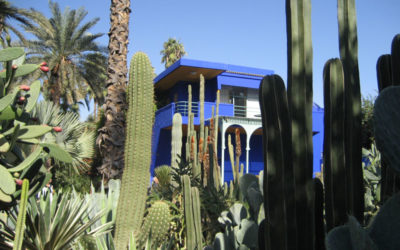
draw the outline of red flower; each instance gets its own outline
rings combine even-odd
[[[57,132],[61,132],[62,130],[62,128],[60,127],[53,127],[53,131]]]
[[[26,85],[21,85],[19,86],[20,90],[29,91],[30,90],[30,86]]]
[[[40,65],[41,66],[47,66],[47,62],[43,61]]]
[[[49,70],[50,69],[46,66],[42,66],[41,65],[40,70],[44,72],[48,72]]]
[[[20,179],[16,179],[15,181],[17,185],[21,186],[23,182],[24,181]]]

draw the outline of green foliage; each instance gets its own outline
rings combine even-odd
[[[109,231],[112,223],[107,223],[97,227],[92,227],[98,220],[104,216],[107,210],[96,211],[95,215],[91,215],[96,205],[86,200],[74,191],[72,192],[58,192],[54,194],[48,192],[40,197],[38,201],[35,197],[30,197],[27,212],[26,225],[23,244],[25,248],[32,249],[68,249],[79,246],[84,238],[88,241],[94,241],[96,237]],[[16,214],[18,209],[15,206],[9,213],[7,224],[4,224],[7,233],[1,232],[9,241],[15,236],[13,232],[17,221]]]
[[[88,12],[82,8],[75,10],[67,8],[64,11],[60,10],[58,3],[49,0],[49,10],[52,16],[49,18],[37,10],[31,9],[25,13],[32,22],[22,25],[24,31],[31,34],[33,38],[25,41],[30,53],[29,61],[38,64],[46,60],[49,69],[48,80],[43,81],[43,96],[47,99],[53,101],[56,105],[60,105],[64,111],[69,110],[73,111],[77,109],[78,103],[84,100],[88,93],[88,88],[93,90],[100,99],[101,95],[96,85],[100,84],[98,80],[104,72],[104,64],[100,65],[103,58],[96,57],[98,53],[103,54],[105,49],[100,46],[96,43],[96,39],[104,35],[100,33],[93,34],[89,31],[98,22],[99,18],[92,19],[87,22],[82,22]],[[96,72],[98,77],[89,79],[90,76],[97,75],[93,72]],[[97,62],[96,66],[92,65]],[[88,67],[91,63],[92,67]]]
[[[116,228],[115,237],[116,249],[121,250],[126,248],[131,233],[138,233],[144,216],[147,194],[147,189],[149,186],[150,174],[151,150],[152,126],[148,126],[153,123],[154,116],[153,101],[153,77],[151,64],[146,54],[142,52],[137,52],[132,58],[130,66],[129,83],[127,97],[129,105],[126,119],[127,123],[126,130],[125,153],[125,164],[120,195],[117,209]]]
[[[159,53],[163,56],[162,57],[161,63],[165,63],[165,68],[167,68],[177,61],[183,56],[187,54],[185,51],[183,44],[174,38],[169,38],[163,45],[163,50]]]
[[[365,190],[365,210],[364,212],[365,224],[368,225],[373,216],[378,212],[381,205],[381,154],[377,149],[374,143],[370,146],[370,150],[363,148],[363,158],[368,160],[367,164],[363,161],[364,184]]]
[[[24,52],[23,48],[8,48],[0,52],[0,61],[3,61],[5,70],[0,76],[0,162],[1,180],[0,193],[2,204],[2,209],[12,205],[12,203],[17,201],[21,191],[16,185],[16,180],[27,178],[31,184],[28,194],[30,196],[36,194],[40,188],[46,184],[50,178],[50,174],[44,169],[43,164],[44,160],[51,155],[57,154],[58,159],[68,161],[70,157],[68,153],[52,144],[40,144],[39,139],[48,134],[54,129],[50,126],[34,125],[29,124],[31,117],[29,113],[39,96],[40,88],[40,82],[36,81],[29,86],[25,86],[21,85],[10,88],[15,78],[19,76],[24,76],[31,73],[40,66],[23,64],[24,60]],[[13,60],[23,57],[16,66],[12,66]]]
[[[373,117],[373,110],[374,104],[376,97],[374,97],[370,95],[371,96],[363,97],[362,100],[362,110],[361,108],[362,118],[361,122],[362,130],[362,147],[368,149],[369,149],[374,140],[374,136]]]
[[[24,232],[25,228],[26,217],[27,207],[28,194],[29,186],[29,181],[26,179],[24,179],[22,184],[21,201],[18,214],[16,228],[13,250],[18,250],[22,249]]]

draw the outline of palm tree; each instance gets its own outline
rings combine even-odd
[[[88,85],[86,98],[85,99],[87,108],[89,106],[88,104],[91,98],[94,100],[94,116],[95,122],[97,119],[97,113],[100,107],[104,104],[106,92],[107,66],[107,56],[101,53],[91,53],[86,56],[83,61],[80,68],[83,70],[82,74]]]
[[[25,42],[25,38],[23,34],[7,21],[10,19],[13,19],[27,26],[31,25],[30,20],[25,17],[26,11],[23,9],[17,8],[9,4],[10,3],[4,0],[0,0],[0,39],[2,46],[3,47],[7,46],[6,45],[4,36],[8,36],[9,34],[9,30],[13,32],[22,42]]]
[[[30,61],[38,63],[42,61],[46,61],[50,70],[48,81],[45,81],[43,90],[45,96],[57,105],[59,105],[65,110],[69,109],[85,98],[87,82],[83,75],[81,65],[89,53],[102,52],[106,51],[96,44],[95,40],[102,35],[101,33],[93,34],[89,33],[90,28],[98,22],[98,18],[82,23],[87,13],[83,8],[76,10],[71,10],[67,7],[62,14],[58,5],[50,1],[49,5],[52,17],[49,19],[39,12],[31,8],[26,14],[32,21],[33,25],[23,25],[25,31],[32,34],[35,38],[34,40],[28,40],[27,45],[29,49],[28,56]]]
[[[107,95],[105,101],[105,107],[104,111],[105,117],[105,124],[103,128],[99,129],[99,134],[96,143],[103,158],[102,164],[98,169],[99,173],[103,174],[105,179],[114,178],[121,178],[123,169],[124,163],[125,119],[126,103],[125,94],[125,90],[127,82],[127,51],[129,27],[130,5],[130,0],[112,0],[110,8],[110,20],[109,43],[108,48],[109,52],[107,74]]]
[[[165,63],[165,68],[167,68],[177,61],[182,57],[187,54],[182,43],[174,38],[169,38],[168,41],[164,42],[163,47],[164,49],[159,53],[163,56],[162,57],[161,63]]]

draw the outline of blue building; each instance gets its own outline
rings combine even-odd
[[[220,90],[218,156],[218,161],[221,168],[221,177],[226,181],[232,179],[232,170],[227,147],[227,140],[230,133],[234,139],[234,132],[236,128],[240,129],[242,152],[240,162],[245,166],[245,172],[256,174],[263,169],[261,114],[259,105],[258,90],[262,78],[266,75],[273,74],[273,71],[269,70],[187,59],[182,58],[156,77],[154,81],[156,99],[159,107],[156,113],[153,130],[152,163],[151,168],[152,174],[156,166],[171,164],[171,131],[173,114],[178,112],[182,114],[183,131],[186,130],[188,118],[188,85],[192,85],[192,111],[195,116],[194,120],[195,128],[199,126],[199,78],[201,73],[205,78],[205,92],[204,117],[206,121],[212,117],[212,108],[215,104],[217,90]],[[313,111],[314,172],[320,172],[323,144],[323,109],[314,104]]]

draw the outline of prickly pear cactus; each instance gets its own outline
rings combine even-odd
[[[0,51],[0,62],[3,62],[3,71],[0,72],[0,156],[2,163],[0,166],[0,199],[2,206],[0,209],[4,209],[16,202],[20,196],[21,191],[20,187],[23,179],[29,180],[30,188],[27,194],[28,196],[36,194],[51,178],[51,174],[45,171],[40,170],[46,157],[52,157],[60,161],[71,162],[72,160],[71,156],[55,144],[49,143],[40,143],[39,139],[47,133],[56,132],[57,129],[47,126],[41,125],[29,125],[30,115],[29,113],[35,105],[40,94],[40,81],[34,81],[30,86],[26,85],[15,86],[14,81],[17,77],[28,75],[38,69],[40,65],[32,64],[24,64],[25,54],[24,49],[19,47],[11,47]]]

